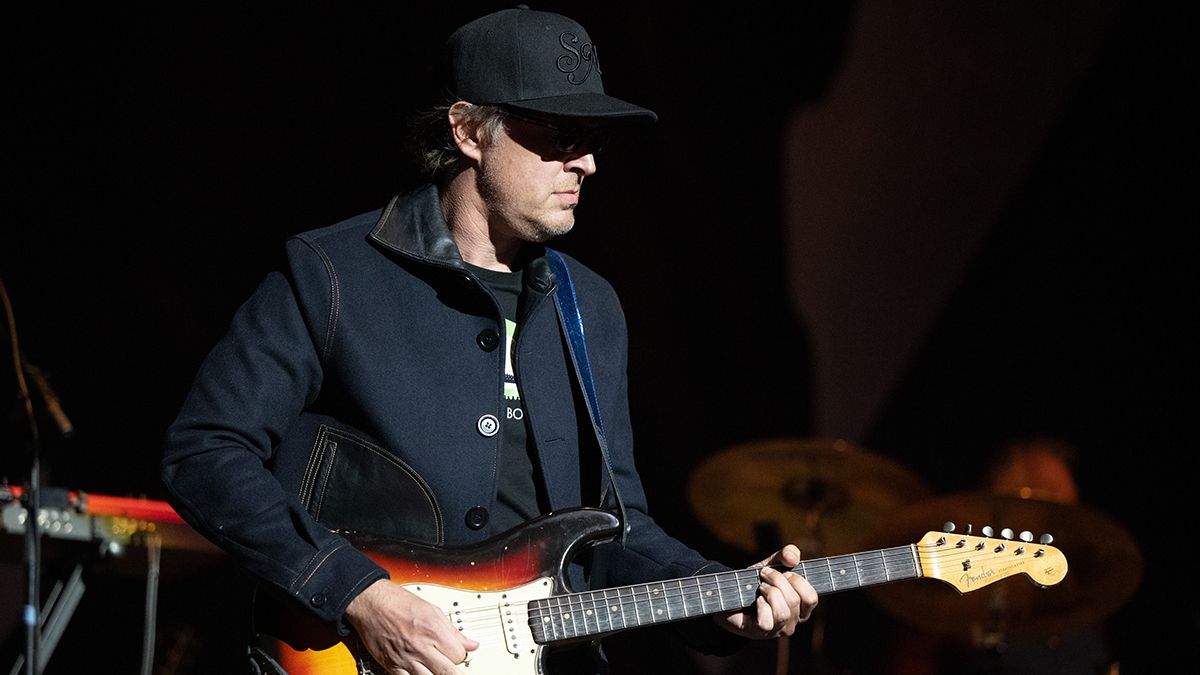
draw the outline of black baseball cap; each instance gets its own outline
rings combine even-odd
[[[653,111],[605,94],[602,82],[599,57],[595,45],[583,27],[574,20],[558,14],[532,10],[523,5],[484,16],[457,29],[446,41],[444,69],[444,83],[449,93],[461,100],[483,105],[499,105],[517,110],[564,117],[597,118],[615,121],[654,121],[658,117]]]

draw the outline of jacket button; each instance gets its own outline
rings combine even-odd
[[[496,330],[489,328],[480,332],[476,338],[477,345],[485,352],[490,352],[496,349],[500,341],[500,336]]]
[[[471,508],[466,512],[465,521],[467,527],[473,530],[478,530],[483,528],[487,523],[489,519],[489,513],[484,507],[476,506]]]
[[[325,603],[327,598],[325,594],[319,592],[310,597],[310,602],[313,607],[318,608],[322,607]]]
[[[481,435],[488,437],[492,437],[499,431],[500,425],[497,417],[490,414],[485,414],[478,419],[477,424],[477,429]]]

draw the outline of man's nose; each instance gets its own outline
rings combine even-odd
[[[595,157],[594,153],[587,153],[589,154],[580,155],[570,160],[564,165],[569,171],[573,171],[579,173],[581,177],[586,177],[595,173],[597,169]]]

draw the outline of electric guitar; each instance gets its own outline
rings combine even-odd
[[[584,592],[568,592],[565,580],[566,564],[585,547],[613,538],[621,529],[614,515],[595,509],[575,509],[544,516],[480,544],[461,548],[438,548],[379,537],[348,537],[404,587],[442,609],[458,629],[481,644],[457,669],[462,673],[533,675],[542,672],[541,656],[545,647],[598,638],[618,631],[746,608],[756,602],[760,572],[753,568]],[[1034,584],[1044,587],[1061,582],[1069,569],[1064,555],[1048,543],[1034,543],[1027,532],[1015,540],[929,531],[917,544],[804,561],[793,569],[823,594],[916,578],[935,578],[965,593],[1024,572]],[[311,629],[314,620],[293,613],[278,624],[277,658],[290,675],[370,675],[384,672],[353,639],[296,637]],[[303,644],[325,647],[304,650]]]

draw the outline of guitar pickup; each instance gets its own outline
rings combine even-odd
[[[510,602],[503,602],[496,607],[500,615],[501,625],[505,638],[505,642],[509,652],[515,657],[520,655],[520,649],[519,640],[522,632],[518,630],[514,608]],[[524,637],[528,637],[527,633]]]

